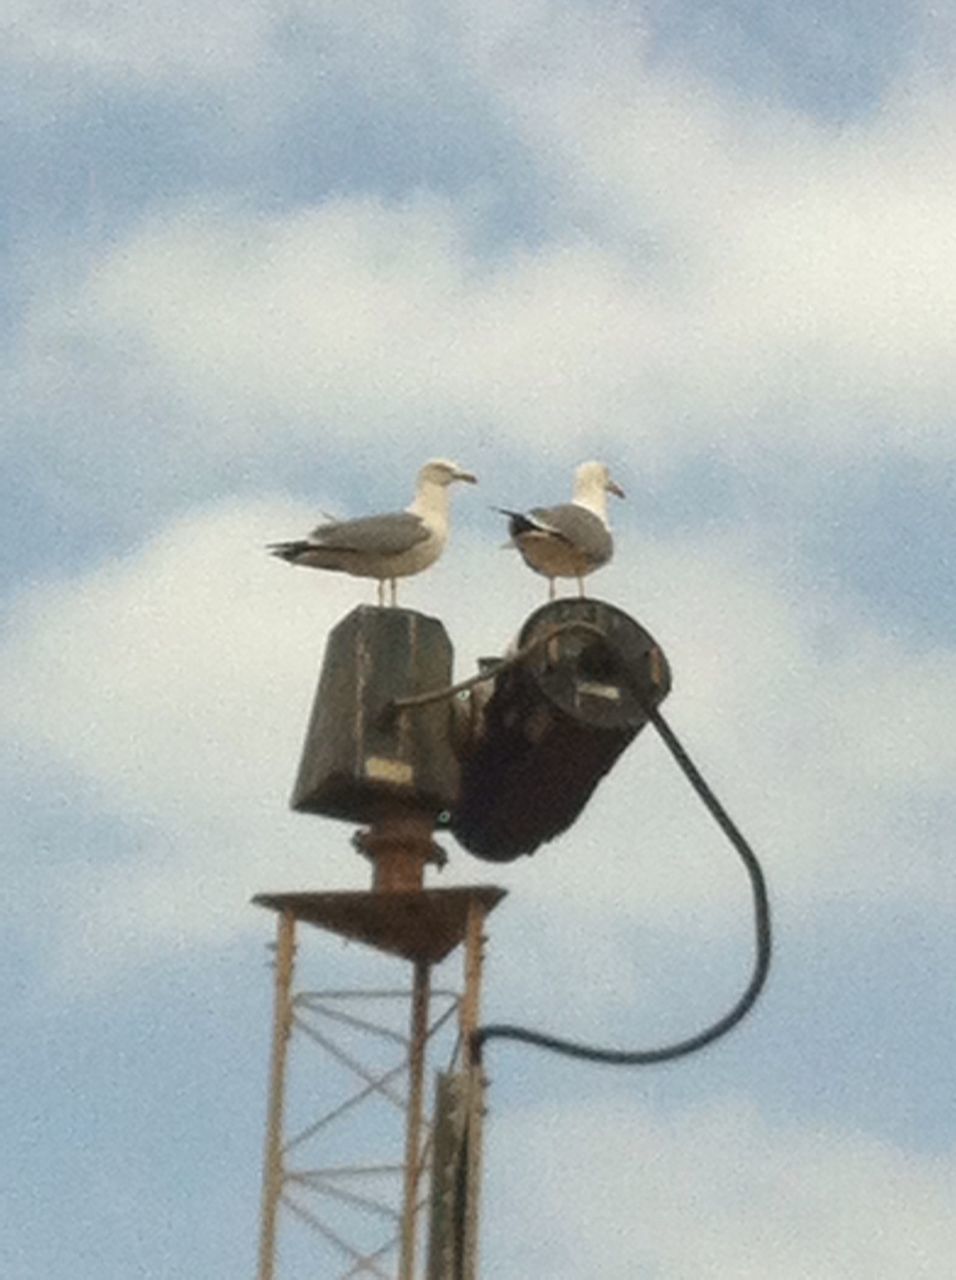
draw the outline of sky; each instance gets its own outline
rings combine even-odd
[[[739,1030],[692,1060],[626,1072],[568,1062],[515,1045],[491,1045],[482,1236],[484,1274],[499,1280],[747,1280],[946,1280],[955,1248],[956,1122],[952,1088],[956,791],[953,513],[956,424],[956,14],[934,0],[590,0],[295,2],[5,0],[0,60],[0,384],[3,400],[0,530],[0,784],[6,817],[0,1123],[0,1272],[11,1280],[167,1280],[254,1275],[270,1023],[269,916],[249,903],[255,892],[363,886],[346,824],[289,813],[287,804],[328,629],[375,590],[368,582],[292,570],[262,554],[268,540],[302,535],[325,511],[348,516],[406,505],[421,461],[447,455],[480,475],[479,488],[454,494],[453,537],[440,565],[402,587],[401,603],[443,619],[462,675],[507,646],[546,590],[502,544],[496,507],[564,501],[579,461],[602,458],[629,495],[613,509],[616,556],[590,587],[654,633],[675,673],[668,717],[763,859],[773,899],[777,953],[766,994]],[[485,1015],[623,1047],[652,1047],[705,1026],[731,1004],[750,973],[752,923],[746,876],[650,732],[631,745],[572,830],[528,860],[487,866],[454,845],[440,884],[496,882],[509,890],[489,926]],[[316,934],[301,944],[302,981],[326,988],[402,979],[386,962]],[[316,1273],[303,1232],[285,1223],[281,1278]],[[297,1104],[324,1085],[297,1056]]]

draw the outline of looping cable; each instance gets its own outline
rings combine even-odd
[[[738,1024],[753,1007],[765,984],[771,963],[772,937],[770,907],[765,878],[756,854],[721,804],[658,709],[649,705],[646,709],[650,721],[700,799],[742,859],[751,883],[755,922],[755,955],[752,976],[742,995],[726,1014],[697,1034],[656,1049],[636,1050],[604,1048],[511,1024],[489,1024],[476,1029],[473,1042],[476,1055],[480,1057],[485,1044],[493,1040],[511,1040],[581,1060],[610,1065],[633,1066],[656,1064],[690,1055],[718,1040]]]

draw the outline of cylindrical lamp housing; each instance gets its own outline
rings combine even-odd
[[[476,728],[462,758],[461,796],[452,813],[451,828],[457,840],[475,856],[502,862],[530,853],[568,828],[576,820],[598,783],[647,721],[647,709],[660,703],[670,690],[670,670],[660,647],[640,624],[616,607],[597,600],[569,598],[549,603],[529,617],[515,642],[518,649],[567,624],[584,624],[578,629],[569,628],[540,644],[525,660],[504,670],[494,681],[493,690],[474,718]]]

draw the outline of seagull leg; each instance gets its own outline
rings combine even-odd
[[[584,582],[583,578],[579,576],[578,579],[579,594],[579,598],[585,598],[585,593]]]
[[[379,607],[383,607],[385,604],[385,598],[384,579],[377,579],[377,599]]]
[[[393,577],[394,578],[389,579],[390,593],[390,602],[392,607],[397,607],[397,579]]]
[[[548,596],[549,602],[555,600],[556,593],[555,578],[549,578],[549,592]]]

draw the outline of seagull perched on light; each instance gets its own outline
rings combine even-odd
[[[270,553],[290,563],[378,580],[378,604],[385,604],[385,582],[390,584],[390,603],[395,606],[397,598],[396,578],[417,574],[432,565],[441,555],[449,535],[449,486],[457,480],[476,484],[476,477],[449,460],[435,459],[425,463],[418,473],[415,499],[404,511],[320,524],[305,539],[269,544]]]
[[[606,464],[589,460],[576,469],[572,502],[548,508],[534,508],[526,514],[500,508],[501,513],[508,516],[511,539],[528,566],[549,579],[549,599],[555,598],[555,579],[559,577],[577,577],[580,596],[584,595],[584,577],[608,562],[613,555],[613,542],[607,518],[606,495],[610,493],[623,498],[625,493],[612,478]]]

